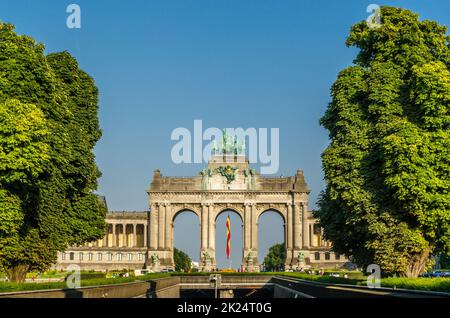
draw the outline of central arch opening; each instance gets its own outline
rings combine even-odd
[[[195,269],[199,261],[200,239],[200,220],[197,214],[190,210],[183,210],[176,213],[173,219],[173,236],[174,238],[173,247],[187,254],[192,261]]]
[[[237,271],[241,266],[243,255],[243,222],[240,214],[233,210],[226,209],[218,214],[215,222],[216,228],[216,248],[215,252],[216,256],[216,264],[219,269],[228,269],[230,268]],[[227,235],[226,222],[228,215],[230,218],[230,227],[231,231],[230,248],[230,257],[228,260],[226,253]]]

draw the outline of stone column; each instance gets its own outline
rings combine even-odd
[[[163,250],[165,247],[165,203],[161,203],[159,207],[158,212],[158,250]]]
[[[154,251],[155,250],[157,249],[158,245],[158,211],[159,209],[158,204],[153,204],[152,207],[150,214],[150,249]]]
[[[208,209],[209,209],[207,203],[202,203],[201,208],[201,225],[200,223],[201,229],[201,247],[200,247],[202,252],[207,250],[208,246]]]
[[[251,247],[253,259],[253,268],[249,270],[254,271],[258,270],[258,239],[258,225],[257,212],[256,203],[252,203],[251,206]]]
[[[150,247],[150,241],[151,223],[151,217],[150,212],[151,211],[147,212],[147,216],[145,224],[147,225],[146,231],[143,233],[144,237],[144,245],[148,247]],[[137,236],[136,235],[136,240],[135,242],[137,242],[137,238]],[[137,247],[137,243],[136,244]]]
[[[148,246],[147,236],[148,230],[148,225],[146,224],[144,224],[143,229],[143,246],[146,247]]]
[[[123,247],[127,247],[128,245],[128,238],[126,232],[126,224],[122,224],[123,232],[123,237],[122,235],[123,239],[122,244]]]
[[[303,247],[304,249],[308,249],[310,246],[310,228],[307,213],[308,207],[306,202],[305,201],[302,205],[302,219],[303,239]]]
[[[173,246],[171,245],[172,237],[172,226],[173,228],[172,219],[172,210],[171,205],[172,204],[168,203],[165,206],[165,233],[165,249],[168,250],[173,250]]]
[[[251,204],[249,203],[245,203],[244,208],[244,249],[246,252],[250,249],[251,237]],[[245,258],[245,254],[244,252],[244,256]]]
[[[114,223],[112,223],[112,242],[111,246],[114,247],[116,247],[116,224]]]
[[[293,236],[294,234],[293,240],[294,250],[300,250],[302,246],[301,218],[302,218],[301,214],[302,212],[301,207],[299,203],[295,203],[293,206],[293,220],[294,218],[293,226],[294,230],[293,231]]]
[[[112,230],[112,224],[110,223],[108,223],[107,238],[107,245],[105,246],[110,247],[112,247],[112,236],[113,236],[112,231],[110,235],[109,230],[110,225]],[[87,244],[86,245],[87,247]]]
[[[292,250],[293,246],[293,231],[294,227],[293,218],[293,204],[289,202],[287,205],[287,217],[286,224],[287,240],[286,245],[288,250]]]
[[[209,207],[208,218],[208,248],[209,254],[211,258],[211,264],[214,269],[216,265],[215,252],[215,236],[216,228],[215,219],[214,208],[214,204],[209,204],[208,209]]]
[[[137,229],[137,225],[135,222],[133,225],[133,238],[132,247],[137,247],[137,235],[136,231]],[[147,233],[144,233],[144,237],[146,234]]]
[[[169,242],[168,243],[171,250],[173,251],[174,248],[173,243],[174,228],[174,224],[172,221],[169,226],[170,236]]]
[[[293,211],[293,205],[290,201],[287,204],[287,211],[285,227],[285,234],[286,242],[285,240],[286,248],[286,253],[285,268],[288,269],[292,265],[293,255],[293,239],[294,233],[293,235],[294,228]]]

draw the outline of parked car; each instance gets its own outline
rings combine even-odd
[[[419,277],[428,278],[429,278],[433,277],[433,273],[427,272],[420,274]]]
[[[449,271],[436,270],[432,272],[432,277],[441,277],[446,278],[450,277],[450,271]]]
[[[337,273],[330,273],[329,276],[334,277],[339,277],[341,276]]]
[[[436,270],[432,272],[432,277],[441,277],[442,273],[442,271],[438,270]]]
[[[450,271],[442,271],[441,273],[441,277],[446,277],[446,278],[450,277]]]

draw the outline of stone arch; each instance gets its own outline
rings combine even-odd
[[[277,214],[282,218],[283,222],[283,223],[286,227],[287,219],[286,213],[285,211],[281,211],[281,209],[275,208],[268,208],[258,211],[257,217],[257,221],[259,224],[259,220],[262,215],[266,213],[273,212]]]
[[[175,210],[174,209],[171,220],[171,225],[173,225],[175,220],[178,215],[184,212],[189,212],[194,213],[201,221],[201,214],[198,210],[191,206],[189,206],[185,207],[179,208]]]
[[[219,205],[217,206],[216,206],[214,218],[214,223],[216,223],[218,216],[224,212],[228,211],[232,211],[236,213],[240,218],[243,224],[244,222],[244,212],[243,207],[244,206],[240,207],[236,205]]]
[[[281,216],[285,225],[287,222],[287,209],[285,206],[278,204],[258,204],[257,207],[257,213],[256,217],[258,221],[261,215],[267,212],[275,212]]]

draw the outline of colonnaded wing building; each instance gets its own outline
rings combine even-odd
[[[260,271],[260,261],[258,257],[258,219],[264,212],[273,211],[279,214],[284,222],[284,242],[286,250],[285,269],[334,268],[342,266],[348,259],[332,252],[330,243],[322,239],[322,231],[308,209],[308,197],[309,191],[302,171],[298,170],[294,176],[284,177],[264,177],[251,168],[245,156],[231,155],[213,155],[206,168],[194,177],[164,177],[159,170],[155,170],[148,192],[150,211],[137,211],[109,212],[106,217],[108,229],[104,238],[95,242],[69,248],[65,253],[59,253],[54,269],[65,269],[72,264],[78,265],[84,270],[101,270],[146,269],[158,271],[164,268],[174,268],[173,251],[173,231],[174,221],[178,214],[185,211],[191,211],[199,217],[201,230],[200,232],[199,271],[210,271],[216,269],[216,247],[215,240],[216,222],[218,215],[226,211],[233,211],[240,216],[243,226],[242,271]]]

